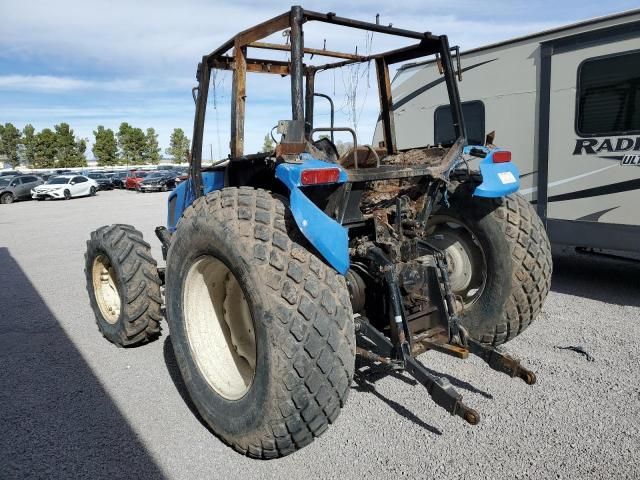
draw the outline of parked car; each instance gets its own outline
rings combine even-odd
[[[39,200],[43,200],[48,198],[55,199],[69,199],[74,197],[89,196],[95,195],[98,189],[98,185],[96,181],[83,175],[61,175],[52,178],[45,184],[36,187],[31,190],[32,198]]]
[[[9,176],[15,176],[21,174],[17,171],[13,170],[6,170],[8,171],[4,171],[0,172],[0,177]]]
[[[139,185],[142,181],[150,172],[139,170],[141,171],[131,171],[127,176],[125,182],[125,189],[138,189]]]
[[[100,172],[92,172],[85,175],[89,178],[95,180],[98,185],[98,190],[113,190],[113,184],[111,180],[107,176]]]
[[[128,172],[124,171],[119,171],[121,172],[116,172],[112,174],[111,174],[110,178],[113,186],[115,188],[124,189],[125,187],[125,182],[128,175]]]
[[[159,191],[167,191],[176,187],[176,173],[169,170],[164,171],[151,172],[139,183],[138,189],[140,192]]]
[[[0,185],[0,204],[10,204],[17,200],[25,200],[30,198],[30,193],[31,189],[39,185],[41,185],[45,182],[39,177],[34,175],[18,175],[11,177],[5,176],[4,178],[0,177],[4,181]]]

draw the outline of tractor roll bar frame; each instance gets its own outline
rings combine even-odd
[[[291,94],[292,120],[305,122],[305,140],[309,140],[313,126],[314,79],[316,72],[371,61],[375,62],[379,94],[384,146],[389,154],[397,153],[389,71],[389,65],[430,55],[437,54],[441,59],[452,115],[454,130],[459,141],[466,142],[466,133],[458,90],[447,35],[436,36],[429,32],[419,32],[341,17],[332,12],[322,13],[306,10],[299,6],[293,6],[291,10],[239,33],[208,54],[203,56],[198,66],[196,77],[198,85],[193,92],[197,94],[190,162],[190,174],[193,190],[197,198],[202,195],[202,148],[204,124],[212,69],[232,70],[232,86],[230,161],[244,157],[244,126],[247,72],[286,75],[291,76]],[[352,54],[304,47],[303,24],[310,21],[314,21],[418,40],[416,44],[382,53],[367,55]],[[277,51],[290,50],[290,62],[247,57],[248,48]],[[289,28],[290,46],[259,42],[264,38]],[[338,58],[342,61],[318,65],[307,65],[302,61],[305,53],[315,55]]]

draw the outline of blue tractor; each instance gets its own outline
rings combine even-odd
[[[488,145],[468,145],[456,79],[456,74],[447,37],[339,17],[294,6],[288,12],[240,33],[201,59],[193,94],[196,105],[189,178],[169,194],[167,227],[157,227],[167,268],[159,268],[140,232],[130,225],[106,225],[91,234],[86,255],[86,275],[90,299],[101,333],[117,346],[135,346],[157,338],[165,314],[178,366],[197,410],[216,435],[239,452],[255,458],[278,458],[304,447],[335,421],[346,401],[357,365],[359,371],[372,366],[404,371],[424,386],[435,403],[471,424],[478,424],[481,415],[467,405],[445,378],[438,377],[415,357],[429,349],[462,358],[475,354],[494,369],[533,384],[536,376],[515,358],[495,348],[519,335],[538,316],[550,286],[552,264],[546,231],[534,210],[519,193],[519,173],[508,152]],[[447,87],[455,141],[450,144],[400,150],[397,146],[388,66],[426,56],[436,56]],[[375,64],[380,104],[381,142],[362,146],[351,128],[314,125],[314,103],[317,74],[365,61]],[[249,154],[243,152],[247,72],[291,77],[291,119],[278,121],[276,143],[272,152]],[[229,157],[211,166],[202,168],[203,131],[209,88],[214,70],[233,71],[232,120]],[[304,47],[303,24],[318,22],[413,40],[409,46],[377,54],[358,55]],[[288,52],[287,62],[250,57],[247,52],[267,49]],[[340,153],[333,140],[334,132],[349,132],[354,138],[350,150]],[[288,39],[286,44],[265,43],[260,40],[284,30]],[[331,63],[317,63],[320,57],[335,58]]]

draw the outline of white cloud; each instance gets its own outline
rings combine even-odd
[[[139,78],[106,79],[102,80],[85,79],[68,76],[42,75],[24,75],[13,74],[9,75],[0,75],[0,91],[16,91],[27,92],[58,93],[80,91],[96,91],[125,93],[138,92],[154,92],[181,89],[186,89],[194,83],[187,78],[164,78],[160,80]]]
[[[50,93],[84,90],[121,91],[139,91],[144,88],[144,84],[138,80],[88,80],[70,77],[46,75],[0,75],[0,90],[19,91],[52,92]]]

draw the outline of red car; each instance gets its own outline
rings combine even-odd
[[[146,176],[147,176],[148,172],[144,171],[133,171],[129,172],[125,181],[125,189],[139,189],[139,185]]]

